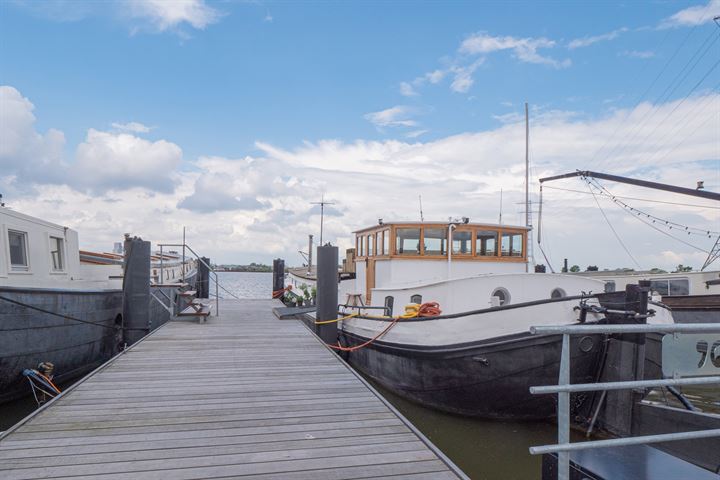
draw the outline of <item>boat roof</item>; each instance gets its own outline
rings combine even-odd
[[[452,224],[461,227],[465,226],[470,227],[484,227],[496,229],[528,230],[532,229],[530,227],[515,225],[502,224],[455,221],[392,221],[388,222],[384,221],[379,221],[378,224],[353,231],[353,233],[360,233],[376,229],[387,226],[414,227],[431,226],[439,226],[446,227]]]

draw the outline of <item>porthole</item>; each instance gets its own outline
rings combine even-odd
[[[421,304],[422,302],[422,295],[418,294],[417,294],[410,296],[410,303]]]
[[[511,299],[510,294],[508,290],[502,287],[497,287],[493,292],[491,296],[491,304],[495,305],[494,304],[492,297],[497,297],[497,305],[500,306],[509,304]]]
[[[551,295],[551,299],[557,299],[562,298],[567,296],[566,292],[561,288],[556,288],[552,290]]]

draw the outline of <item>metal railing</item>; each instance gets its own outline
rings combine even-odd
[[[570,336],[574,334],[668,333],[720,333],[720,323],[707,323],[703,324],[676,324],[662,325],[656,324],[596,325],[538,326],[530,328],[530,334],[562,334],[562,345],[558,385],[529,387],[531,394],[558,394],[558,444],[530,447],[530,454],[535,455],[550,453],[558,453],[558,480],[570,480],[570,452],[580,450],[696,439],[712,437],[720,437],[720,429],[715,429],[621,438],[575,443],[570,443],[570,393],[575,392],[602,391],[669,386],[720,384],[720,376],[709,376],[699,377],[578,384],[570,384]]]
[[[214,275],[215,287],[215,303],[216,311],[215,315],[219,316],[219,281],[217,272],[200,257],[190,246],[185,243],[180,244],[157,244],[160,248],[160,264],[161,278],[163,278],[163,254],[162,256],[163,247],[183,247],[183,253],[182,261],[183,265],[183,280],[184,277],[185,249],[189,250],[196,258],[196,260],[205,266],[208,270],[208,271]]]

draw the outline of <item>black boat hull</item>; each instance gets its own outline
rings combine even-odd
[[[356,368],[388,389],[421,405],[459,415],[485,418],[534,420],[552,417],[556,414],[557,395],[530,395],[529,386],[557,384],[558,380],[562,337],[558,335],[540,336],[519,334],[501,338],[441,348],[390,344],[377,341],[366,347],[347,354],[347,360]],[[603,350],[603,336],[599,335],[571,336],[571,383],[595,382]],[[580,393],[571,397],[571,407],[574,415],[585,415],[589,406],[589,395]],[[346,332],[340,332],[341,344],[350,346],[357,345],[368,340]]]

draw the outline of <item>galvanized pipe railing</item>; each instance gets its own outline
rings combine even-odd
[[[213,268],[209,265],[187,244],[183,243],[184,244],[158,244],[162,251],[162,247],[182,247],[187,249],[196,257],[197,261],[204,265],[214,276],[216,295],[215,293],[216,312],[216,316],[219,315],[219,281],[217,273]],[[161,266],[162,264],[162,256],[161,258]]]
[[[574,334],[657,333],[713,333],[720,332],[720,323],[706,323],[704,324],[681,324],[579,325],[535,326],[530,328],[530,334],[562,334],[562,345],[558,385],[529,387],[531,394],[558,394],[558,444],[530,447],[530,454],[535,455],[550,453],[558,453],[558,480],[570,480],[570,463],[569,452],[586,449],[654,443],[715,437],[720,437],[720,429],[715,429],[642,436],[575,443],[570,443],[570,392],[597,391],[689,385],[720,384],[720,376],[705,376],[701,377],[595,383],[591,384],[570,384],[570,336]]]

